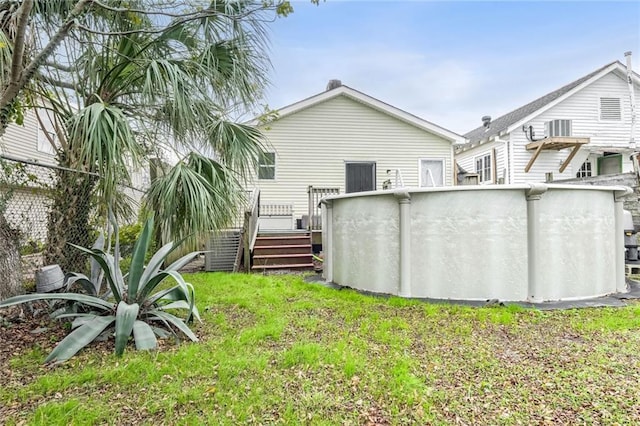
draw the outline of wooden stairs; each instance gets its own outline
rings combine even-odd
[[[258,234],[252,255],[252,265],[251,270],[254,272],[265,272],[281,270],[312,270],[314,266],[311,239],[311,235],[307,232],[282,232],[278,233],[260,233]]]

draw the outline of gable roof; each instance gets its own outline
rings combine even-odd
[[[461,144],[466,142],[465,138],[458,134],[391,105],[363,93],[347,86],[342,85],[333,89],[325,91],[277,110],[278,116],[274,121],[293,114],[339,96],[343,96],[356,101],[399,120],[436,135],[448,140],[452,143]],[[259,119],[255,118],[248,123],[254,125],[260,125]]]
[[[527,121],[533,115],[560,102],[598,79],[611,72],[617,70],[626,74],[626,67],[618,61],[614,61],[596,70],[591,73],[568,84],[533,101],[494,120],[492,120],[488,129],[483,126],[480,126],[470,131],[464,135],[468,140],[466,147],[484,140],[487,140],[504,132],[509,132],[512,127],[523,121]],[[639,77],[634,73],[634,79]]]

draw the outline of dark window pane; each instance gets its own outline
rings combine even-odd
[[[271,180],[275,179],[275,167],[271,166],[260,166],[258,170],[258,178],[261,179],[271,179]]]
[[[260,157],[259,162],[260,166],[274,166],[275,164],[275,153],[266,152],[268,153],[263,153]]]

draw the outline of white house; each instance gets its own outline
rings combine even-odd
[[[35,162],[47,165],[56,165],[55,154],[55,150],[50,141],[56,139],[53,121],[48,112],[43,109],[38,110],[38,115],[34,109],[25,111],[23,124],[19,125],[14,123],[9,124],[0,142],[0,154],[13,158]]]
[[[634,163],[640,141],[640,124],[634,116],[635,93],[640,93],[640,75],[631,72],[630,53],[627,53],[627,66],[617,61],[606,65],[581,78],[539,98],[496,119],[483,116],[483,125],[465,134],[469,142],[457,148],[455,157],[457,165],[466,171],[479,173],[480,184],[539,182],[551,179],[556,180],[612,174],[634,171]]]
[[[0,195],[10,193],[4,213],[6,219],[15,228],[21,230],[23,241],[43,242],[47,235],[47,223],[51,201],[49,192],[56,179],[56,168],[58,164],[55,154],[55,145],[58,143],[54,123],[53,114],[44,109],[30,109],[25,111],[23,124],[10,123],[0,141],[0,156],[7,167],[4,173],[10,173],[8,177],[3,176],[5,185],[0,186]],[[138,204],[149,182],[149,171],[144,167],[132,172],[132,187],[123,188],[126,194]]]
[[[325,91],[278,110],[276,118],[268,123],[253,121],[262,131],[268,143],[254,183],[261,191],[261,204],[266,207],[273,205],[291,212],[293,218],[300,218],[309,212],[308,187],[337,190],[341,193],[381,189],[391,186],[441,186],[454,184],[453,145],[465,141],[462,136],[344,85],[333,79]],[[294,228],[297,222],[291,221]]]

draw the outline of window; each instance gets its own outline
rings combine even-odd
[[[444,185],[444,160],[420,159],[420,186],[425,187],[440,187]]]
[[[621,121],[621,107],[620,98],[600,97],[600,120]]]
[[[55,150],[50,141],[56,142],[57,136],[55,132],[46,130],[39,127],[38,132],[37,151],[49,154],[55,154]]]
[[[476,172],[479,176],[481,182],[491,182],[492,178],[492,169],[491,171],[492,161],[491,154],[487,154],[476,158]]]
[[[267,153],[262,153],[259,159],[258,174],[258,179],[267,180],[275,180],[275,153],[269,152]]]
[[[576,175],[577,178],[588,177],[592,176],[592,166],[591,162],[586,161],[588,162],[584,162],[578,171]]]
[[[556,119],[545,123],[545,137],[570,137],[572,134],[572,125],[571,120],[563,119]]]
[[[345,162],[345,192],[349,193],[367,191],[371,191],[376,189],[376,162]]]

